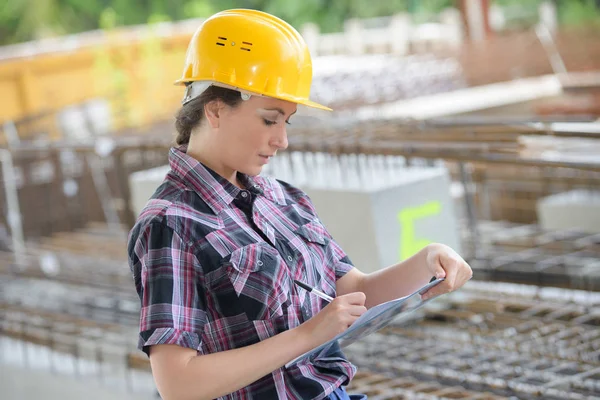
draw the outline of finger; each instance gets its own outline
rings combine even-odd
[[[471,269],[464,261],[460,261],[453,257],[446,254],[440,257],[440,265],[437,266],[445,270],[446,278],[443,282],[430,289],[422,295],[422,299],[425,300],[450,292],[462,286],[472,275]]]
[[[435,296],[441,293],[444,293],[443,286],[440,290],[440,286],[444,285],[444,281],[443,281],[421,293],[421,298],[424,300]],[[435,277],[430,280],[430,283],[434,281],[436,279]]]
[[[343,296],[348,303],[349,304],[362,306],[365,304],[366,300],[366,295],[362,292],[353,292]]]
[[[425,292],[421,294],[421,298],[424,300],[429,299],[427,298],[433,297],[434,294],[435,296],[435,292],[430,288]]]
[[[445,283],[443,282],[441,283],[435,287],[430,289],[421,296],[422,300],[426,300],[440,295],[448,292],[448,290],[441,287],[439,287]]]
[[[444,255],[440,257],[440,262],[443,268],[446,272],[446,277],[445,281],[440,284],[440,289],[442,288],[447,289],[447,293],[453,290],[455,286],[457,277],[459,270],[459,262],[455,258],[448,255]]]
[[[472,279],[473,275],[473,271],[469,264],[465,262],[464,263],[464,270],[466,274],[468,280]]]
[[[435,267],[433,273],[435,277],[435,278],[439,279],[444,278],[446,277],[447,273],[443,267],[442,266],[440,262],[435,263]]]
[[[452,289],[448,280],[448,278],[445,279],[447,280],[445,280],[423,293],[421,297],[424,300],[438,296],[444,294],[448,293],[453,290]]]
[[[349,311],[350,315],[354,316],[359,317],[364,314],[367,310],[366,307],[362,306],[353,306],[353,307],[349,309]]]
[[[421,294],[421,299],[425,300],[429,298],[437,296],[441,294],[447,293],[449,291],[445,288],[446,284],[447,286],[446,281],[443,281],[430,288],[426,291]]]
[[[460,268],[459,276],[457,279],[457,287],[459,287],[463,285],[473,277],[473,273],[471,268],[466,262],[462,262]]]

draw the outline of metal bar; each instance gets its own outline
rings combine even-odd
[[[6,149],[0,149],[0,161],[2,166],[2,170],[5,194],[7,203],[7,220],[11,230],[11,236],[16,263],[20,268],[26,264],[24,258],[26,249],[22,225],[22,222],[18,194],[18,190],[16,185],[15,172],[13,166],[12,153]]]
[[[476,257],[480,256],[481,250],[477,218],[473,196],[474,196],[472,187],[474,184],[472,181],[470,172],[462,161],[459,165],[461,180],[464,190],[464,197],[467,216],[470,231],[472,250],[472,254]]]
[[[89,167],[92,174],[93,183],[101,203],[108,226],[117,234],[123,234],[123,230],[121,224],[118,214],[115,209],[114,204],[114,199],[111,193],[108,185],[101,158],[95,154],[89,153],[86,158]]]
[[[541,24],[536,27],[535,31],[537,36],[541,43],[547,55],[553,70],[555,74],[565,74],[568,72],[566,68],[565,64],[558,50],[551,33],[546,26]]]
[[[4,124],[3,129],[6,139],[7,144],[9,148],[14,147],[14,146],[19,144],[20,140],[18,132],[15,123],[12,121],[6,121]]]

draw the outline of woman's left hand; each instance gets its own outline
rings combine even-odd
[[[445,278],[445,280],[432,288],[422,295],[422,299],[424,300],[456,290],[463,286],[466,282],[472,278],[473,273],[471,268],[462,257],[457,254],[452,248],[442,244],[435,243],[427,246],[426,251],[426,267],[432,276],[439,278]]]

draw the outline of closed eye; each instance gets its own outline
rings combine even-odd
[[[265,125],[270,126],[277,124],[277,121],[273,121],[263,118]],[[287,123],[285,124],[291,125],[290,121],[288,120],[284,122]]]

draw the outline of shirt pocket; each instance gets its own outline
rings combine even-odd
[[[312,221],[300,226],[296,229],[295,233],[299,235],[307,241],[311,243],[323,246],[327,246],[329,244],[330,238],[326,228],[316,221]]]
[[[283,315],[283,306],[287,303],[289,290],[289,271],[276,251],[265,243],[259,242],[242,247],[233,251],[224,266],[227,270],[230,281],[241,305],[249,320],[260,320],[271,319]]]
[[[300,226],[295,230],[296,238],[290,242],[296,253],[303,258],[304,264],[306,269],[316,269],[318,271],[325,267],[328,260],[328,247],[330,240],[326,230],[319,224],[315,222],[311,222]]]
[[[296,237],[290,244],[295,248],[295,252],[302,258],[303,262],[299,264],[301,269],[295,273],[295,276],[310,285],[335,298],[336,291],[335,284],[335,262],[330,247],[331,237],[325,227],[319,222],[315,220],[302,225],[295,230]],[[312,314],[314,314],[327,304],[324,300],[322,301],[313,301]]]

